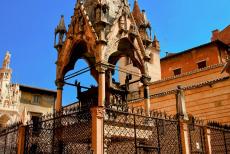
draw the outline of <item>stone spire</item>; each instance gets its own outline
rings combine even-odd
[[[144,23],[144,20],[143,15],[141,11],[138,3],[137,0],[135,0],[134,3],[134,7],[132,13],[135,21],[138,27]]]
[[[134,7],[132,13],[134,19],[137,26],[142,40],[145,46],[147,46],[151,44],[151,27],[150,23],[147,18],[145,10],[143,10],[141,11],[138,3],[137,0],[135,0],[134,3]],[[149,29],[149,33],[147,32]]]
[[[59,24],[55,30],[56,33],[61,32],[66,32],[65,22],[64,21],[64,17],[62,14],[61,17]]]
[[[65,34],[66,36],[67,31],[65,26],[64,17],[62,14],[61,17],[59,24],[55,29],[55,38],[54,47],[58,50],[59,47],[63,45]],[[58,40],[56,40],[57,34],[58,36]]]

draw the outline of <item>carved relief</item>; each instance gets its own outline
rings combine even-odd
[[[97,108],[96,112],[96,116],[99,118],[103,118],[104,116],[105,111],[104,108]]]
[[[82,15],[80,10],[78,10],[78,31],[80,32],[84,31],[84,24],[85,26],[84,17]]]
[[[96,108],[91,108],[91,111],[94,116],[101,119],[102,118],[104,118],[105,110],[103,107],[94,107]]]
[[[126,25],[125,20],[125,16],[121,16],[119,20],[119,27],[121,30],[125,30],[126,28],[126,27],[125,23]]]

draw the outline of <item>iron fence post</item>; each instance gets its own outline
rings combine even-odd
[[[26,153],[27,149],[27,137],[28,125],[26,125],[25,128],[25,134],[24,138],[25,142],[24,147],[24,154]]]
[[[201,140],[202,152],[205,153],[206,153],[204,145],[205,141],[204,135],[204,131],[203,127],[199,127]]]
[[[55,126],[56,128],[55,124],[56,126],[55,120],[56,122],[56,115],[54,110],[53,116],[53,120],[54,118],[53,123],[53,128],[52,132],[53,130],[52,134],[53,132],[52,141],[52,148],[53,146],[52,150],[52,154],[54,154],[55,149],[54,151],[55,141]]]
[[[211,135],[210,137],[211,133],[211,130],[209,128],[205,127],[204,128],[205,142],[205,151],[207,154],[211,154]]]
[[[136,137],[137,139],[136,132],[136,118],[135,114],[133,114],[134,118],[134,134],[135,148],[135,154],[137,154],[137,140]]]
[[[158,149],[157,150],[158,154],[162,153],[161,152],[160,138],[159,131],[159,123],[157,119],[156,119],[157,133]]]
[[[17,149],[16,149],[18,154],[23,154],[25,151],[25,137],[26,133],[25,135],[26,131],[26,127],[22,125],[20,127],[19,125],[17,132],[18,130],[18,140]]]
[[[8,133],[7,131],[5,138],[4,153],[5,154],[6,154],[7,139]]]
[[[177,126],[178,140],[179,145],[178,143],[179,149],[180,154],[182,154],[182,145],[181,147],[182,144],[181,137],[182,139],[181,134],[180,121],[181,120],[177,117],[178,118],[177,121],[178,119]]]
[[[189,124],[188,125],[188,130],[190,145],[189,143],[190,147],[190,151],[192,154],[193,150],[193,148],[192,145],[193,147],[192,142],[192,138],[191,131],[192,131],[190,127],[192,126]]]
[[[223,130],[224,143],[225,149],[225,153],[228,154],[227,143],[226,142],[225,131]]]
[[[188,132],[188,128],[187,121],[181,120],[179,120],[178,123],[178,127],[179,131],[178,129],[179,136],[178,134],[179,139],[179,143],[181,144],[179,144],[180,152],[184,154],[190,153],[189,142],[188,135],[189,137]]]

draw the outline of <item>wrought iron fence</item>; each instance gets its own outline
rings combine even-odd
[[[177,116],[168,116],[164,113],[155,111],[151,112],[147,117],[142,109],[114,108],[108,108],[105,113],[104,122],[104,154],[165,154],[169,153],[176,154],[182,153],[181,130],[180,123],[178,120]],[[42,117],[37,121],[32,122],[26,126],[25,135],[25,142],[24,153],[27,154],[78,154],[92,154],[91,148],[92,128],[92,122],[90,110],[83,110],[75,106],[71,107],[69,106],[58,113],[46,115]],[[206,149],[208,145],[205,145],[210,137],[204,135],[210,135],[211,152],[215,154],[226,154],[230,153],[230,126],[209,122],[208,125],[204,125],[195,120],[187,121],[190,150],[190,154],[203,154],[207,153]],[[20,123],[0,131],[0,154],[17,154],[19,129]],[[206,128],[210,130],[210,134],[205,133]]]
[[[126,112],[111,109],[107,109],[104,121],[104,153],[107,154],[115,154],[113,153],[122,154],[124,153],[129,154],[137,153],[135,154],[158,154],[173,153],[177,154],[181,153],[181,144],[180,135],[179,124],[178,120],[174,117],[158,112],[152,112],[150,117],[143,114],[143,110],[131,110],[127,109]]]
[[[214,127],[210,127],[211,144],[211,147],[212,153],[219,154],[226,154],[230,153],[230,132],[229,128],[228,130],[226,129]]]
[[[5,129],[1,130],[0,135],[0,154],[16,154],[17,152],[17,144],[18,134],[19,124],[16,124],[12,126]]]
[[[57,113],[48,115],[43,117],[36,123],[32,123],[27,126],[26,125],[25,148],[25,153],[28,154],[54,153],[69,154],[78,153],[82,153],[86,154],[91,152],[91,115],[89,110],[80,110],[77,108],[69,108]]]
[[[206,153],[205,146],[205,138],[204,127],[196,124],[189,124],[188,126],[189,134],[190,146],[190,150],[191,154],[204,154]]]

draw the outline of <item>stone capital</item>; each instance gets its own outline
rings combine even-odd
[[[57,87],[58,90],[63,90],[64,82],[61,80],[56,80],[55,83]]]
[[[105,72],[108,68],[108,66],[106,64],[102,63],[98,64],[96,67],[96,71],[97,69],[98,73],[105,73]]]
[[[91,110],[92,116],[96,117],[100,119],[104,118],[105,111],[104,107],[95,107],[91,108]]]
[[[141,82],[145,85],[143,86],[148,86],[151,80],[151,77],[147,75],[143,75],[141,78]]]

